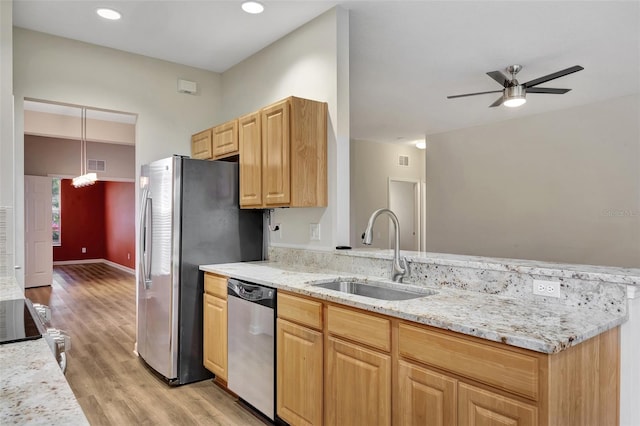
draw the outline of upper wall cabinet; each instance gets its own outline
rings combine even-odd
[[[212,135],[213,155],[215,159],[222,158],[238,154],[238,120],[234,119],[226,123],[216,126],[212,130]]]
[[[264,108],[257,113],[245,116],[240,119],[239,141],[240,147],[240,205],[245,208],[296,207],[321,207],[327,205],[327,103],[292,97],[281,101]]]
[[[208,129],[201,132],[192,135],[191,140],[191,157],[195,159],[211,159],[213,155],[212,146],[212,129]]]
[[[220,159],[238,154],[238,120],[235,119],[228,122],[200,132],[193,135],[191,141],[191,157],[197,159]]]

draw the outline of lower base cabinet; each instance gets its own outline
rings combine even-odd
[[[227,282],[225,278],[208,273],[205,276],[205,291],[203,301],[203,365],[210,371],[215,374],[218,379],[226,382],[228,373],[227,364],[227,309],[226,290]]]
[[[445,375],[400,359],[398,367],[397,424],[405,426],[419,425],[426,426],[469,425],[518,426],[530,426],[538,424],[536,407],[502,395],[472,386]]]
[[[414,364],[401,360],[398,364],[398,385],[396,419],[395,423],[404,426],[422,425],[427,426],[445,426],[457,424],[457,380]]]
[[[598,426],[619,424],[619,326],[556,354],[544,354],[486,340],[315,299],[279,292],[278,313],[278,327],[278,415],[291,425],[348,425],[493,426]]]
[[[279,318],[277,322],[277,412],[280,417],[291,425],[323,425],[323,333],[290,322]]]
[[[516,426],[529,426],[538,425],[538,419],[536,407],[503,396],[486,390],[481,389],[460,382],[458,390],[458,404],[459,424],[468,425]]]
[[[326,385],[325,396],[326,424],[331,425],[349,426],[368,425],[391,425],[391,357],[386,354],[329,336],[327,347]]]

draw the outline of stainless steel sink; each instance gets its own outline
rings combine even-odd
[[[432,295],[437,293],[435,291],[427,289],[422,289],[410,290],[403,288],[391,288],[388,284],[369,281],[347,280],[339,280],[328,282],[315,284],[312,286],[327,289],[376,299],[392,301],[413,299]]]

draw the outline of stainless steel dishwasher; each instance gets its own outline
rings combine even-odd
[[[245,401],[270,419],[274,421],[275,407],[275,384],[274,380],[275,364],[275,313],[276,293],[275,289],[254,284],[234,279],[228,279],[228,388]]]

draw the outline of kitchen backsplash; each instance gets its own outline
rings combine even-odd
[[[608,311],[626,311],[627,301],[627,286],[640,286],[640,270],[635,269],[600,267],[585,265],[568,265],[510,259],[498,259],[433,253],[411,252],[401,252],[408,259],[410,272],[404,282],[420,286],[453,288],[522,299],[529,299],[534,303],[554,304],[587,308],[594,307]],[[269,247],[269,261],[295,265],[302,265],[323,269],[389,279],[391,274],[391,262],[393,255],[392,250],[352,250],[320,251],[279,247]],[[533,279],[555,281],[560,281],[561,298],[545,297],[533,294]]]

